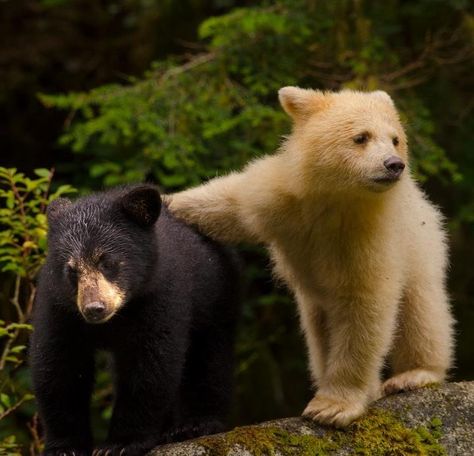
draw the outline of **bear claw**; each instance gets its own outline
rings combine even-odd
[[[344,427],[348,425],[353,421],[364,413],[365,407],[363,403],[357,402],[351,402],[325,396],[316,395],[309,403],[303,413],[304,416],[324,425],[331,425],[337,427]]]
[[[125,456],[126,454],[126,448],[124,447],[118,447],[116,448],[102,448],[96,449],[92,452],[92,456]]]
[[[442,376],[439,374],[433,371],[422,369],[414,369],[396,375],[388,379],[383,385],[383,390],[384,394],[388,395],[420,388],[430,384],[442,382]]]
[[[74,449],[47,449],[41,454],[44,456],[86,456],[90,455],[90,451],[88,450],[80,449],[82,450]]]

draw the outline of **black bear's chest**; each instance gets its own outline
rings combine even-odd
[[[98,349],[114,352],[127,350],[131,350],[140,346],[144,338],[148,337],[157,332],[158,320],[150,315],[152,309],[148,308],[153,304],[144,302],[136,304],[135,308],[125,308],[118,312],[112,319],[105,323],[96,325],[88,325],[87,332],[87,336],[91,341],[94,347]]]

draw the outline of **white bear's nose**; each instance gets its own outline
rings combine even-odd
[[[399,177],[403,171],[405,167],[405,165],[403,161],[398,157],[393,155],[384,161],[384,165],[389,172],[395,177]]]

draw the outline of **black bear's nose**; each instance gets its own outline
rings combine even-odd
[[[99,301],[95,301],[86,305],[84,308],[84,313],[87,319],[93,321],[99,321],[105,316],[106,308],[105,304]]]
[[[403,171],[405,167],[404,163],[399,157],[395,156],[390,156],[389,158],[384,161],[384,165],[389,172],[395,177],[399,177]]]

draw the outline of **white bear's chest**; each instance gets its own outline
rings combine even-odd
[[[400,253],[393,247],[392,242],[380,233],[372,235],[368,233],[358,233],[354,230],[334,229],[330,226],[319,225],[313,228],[312,232],[300,233],[296,232],[291,236],[278,240],[270,245],[270,251],[275,267],[275,272],[295,291],[300,288],[304,290],[311,290],[321,295],[327,296],[336,294],[349,295],[357,293],[364,289],[371,288],[373,283],[378,283],[386,277],[391,276],[400,265]]]

